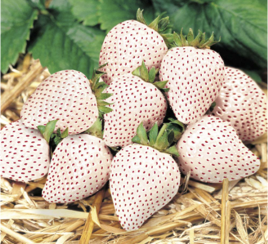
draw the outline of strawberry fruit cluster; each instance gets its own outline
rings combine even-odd
[[[39,179],[47,174],[47,180],[42,195],[48,202],[59,203],[73,202],[88,197],[102,188],[110,179],[110,188],[115,208],[122,227],[128,231],[137,229],[153,214],[169,202],[177,194],[180,183],[180,171],[199,181],[214,183],[220,183],[226,178],[232,181],[254,174],[260,166],[260,160],[242,143],[253,141],[267,131],[266,101],[265,95],[252,79],[239,70],[225,66],[219,54],[209,48],[215,43],[213,35],[207,40],[201,31],[195,38],[191,29],[188,35],[167,33],[168,17],[163,18],[159,17],[147,26],[142,15],[142,11],[138,10],[137,15],[138,20],[129,20],[115,26],[107,35],[103,43],[99,58],[100,68],[94,72],[92,79],[88,80],[82,73],[74,70],[66,70],[55,73],[42,82],[24,105],[21,114],[21,119],[6,126],[1,132],[1,139],[3,148],[1,160],[1,176],[17,181],[27,182]]]

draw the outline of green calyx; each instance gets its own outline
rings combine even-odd
[[[166,92],[170,89],[168,88],[164,88],[166,84],[169,81],[155,81],[156,74],[158,73],[159,69],[155,69],[155,67],[152,67],[150,70],[150,71],[147,69],[145,64],[143,60],[142,62],[142,65],[135,69],[132,73],[134,76],[138,76],[139,77],[146,82],[152,83],[154,85],[159,89],[164,92]]]
[[[67,137],[69,133],[68,132],[68,128],[67,128],[61,133],[60,129],[58,128],[55,134],[54,132],[55,128],[57,121],[58,120],[54,120],[47,123],[46,126],[42,125],[40,125],[37,127],[40,132],[49,145],[51,150],[51,154],[54,151],[57,146],[62,140],[63,139]]]
[[[150,28],[156,31],[165,39],[165,34],[171,30],[171,26],[170,24],[169,17],[168,16],[163,18],[161,17],[166,13],[163,13],[160,15],[155,19],[148,25],[147,25],[145,20],[143,16],[143,10],[140,9],[140,7],[137,11],[136,17],[138,21],[146,25]]]
[[[106,106],[111,104],[105,101],[103,101],[113,95],[109,93],[103,93],[103,92],[108,85],[105,82],[101,81],[100,80],[101,76],[105,74],[104,72],[98,70],[94,70],[92,77],[92,78],[90,81],[91,88],[97,100],[97,104],[99,112],[99,117],[102,118],[104,114],[111,112],[113,110],[110,108]],[[105,66],[106,64],[103,65],[98,68],[101,68]]]
[[[89,135],[95,136],[101,139],[103,139],[102,121],[99,117],[94,124],[88,129],[84,132],[87,134],[91,134]]]
[[[210,37],[207,39],[204,31],[204,33],[203,33],[199,30],[197,35],[194,38],[194,34],[192,29],[190,28],[188,33],[187,36],[183,35],[182,30],[181,28],[181,34],[177,34],[175,31],[173,34],[173,41],[168,45],[171,47],[177,47],[190,46],[202,49],[208,49],[213,45],[221,41],[220,40],[220,39],[217,41],[214,40],[214,33],[212,33]]]
[[[170,123],[164,123],[161,128],[159,132],[159,129],[157,123],[155,123],[151,130],[147,133],[143,125],[143,123],[140,124],[137,129],[137,133],[135,137],[133,137],[132,142],[152,147],[158,150],[159,151],[170,154],[175,156],[179,156],[177,149],[175,144],[180,137],[184,130],[184,125],[180,123],[181,122],[172,119]]]
[[[206,114],[208,114],[213,111],[216,105],[216,104],[215,100],[211,105],[209,109],[207,110]]]

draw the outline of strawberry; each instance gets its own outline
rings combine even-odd
[[[138,9],[137,16],[138,21],[134,20],[128,20],[121,23],[112,28],[105,38],[100,53],[99,64],[109,63],[101,69],[106,73],[103,77],[104,81],[108,84],[112,83],[112,78],[121,75],[130,73],[142,64],[142,60],[145,60],[146,67],[150,69],[151,67],[160,68],[161,61],[168,50],[164,40],[165,36],[163,33],[168,27],[169,20],[168,17],[161,19],[159,15],[152,23],[147,26],[142,14],[142,10]]]
[[[170,202],[177,192],[180,184],[180,172],[177,164],[170,154],[179,155],[175,146],[169,147],[173,140],[174,133],[173,130],[167,130],[167,124],[164,124],[159,133],[157,124],[155,124],[149,133],[149,141],[145,129],[141,123],[137,130],[137,135],[133,139],[134,144],[125,147],[119,151],[113,159],[111,166],[110,183],[110,188],[112,197],[116,211],[117,216],[119,217],[120,223],[125,230],[129,231],[138,229],[147,219],[169,202]],[[136,144],[139,143],[144,145]]]
[[[95,71],[91,84],[88,80],[81,72],[73,70],[63,70],[51,75],[40,84],[32,95],[26,102],[23,107],[21,113],[21,119],[23,124],[27,127],[35,129],[40,125],[45,125],[52,120],[58,120],[55,129],[56,131],[59,127],[62,132],[68,127],[69,135],[78,134],[84,131],[94,124],[99,115],[98,108],[98,104],[100,112],[109,112],[110,110],[106,108],[102,99],[110,96],[107,94],[101,94],[107,85],[103,82],[99,82],[99,78],[103,73]],[[91,93],[93,89],[95,94]]]
[[[242,142],[237,135],[236,132],[229,122],[225,122],[220,118],[209,115],[205,115],[197,122],[188,126],[186,130],[177,144],[177,148],[180,155],[178,158],[179,166],[183,174],[190,172],[190,177],[200,181],[212,183],[220,183],[227,177],[230,181],[237,180],[255,173],[259,168],[260,162],[257,158],[248,148],[244,146]]]
[[[267,131],[267,106],[266,97],[264,93],[252,79],[242,71],[234,68],[229,67],[225,67],[225,74],[226,80],[224,85],[221,89],[219,96],[215,99],[216,105],[212,113],[212,114],[226,121],[230,122],[235,129],[238,135],[242,141],[252,141],[259,137]]]
[[[168,80],[166,87],[170,89],[167,93],[167,98],[177,119],[185,124],[193,123],[199,120],[207,111],[218,95],[224,81],[224,63],[219,54],[212,50],[208,49],[215,42],[212,35],[208,41],[205,40],[205,35],[200,32],[194,40],[194,37],[191,28],[186,41],[185,36],[174,33],[174,46],[179,46],[171,48],[163,58],[159,74],[160,80]]]
[[[107,89],[107,93],[113,93],[113,96],[105,100],[111,104],[107,106],[113,111],[104,115],[104,140],[106,144],[111,147],[124,146],[131,144],[131,140],[135,134],[137,128],[142,121],[147,130],[151,129],[155,122],[161,125],[165,116],[167,107],[166,101],[164,96],[158,88],[162,89],[167,82],[154,82],[156,72],[158,71],[153,68],[148,72],[143,61],[142,66],[137,68],[133,73],[137,75],[127,74],[116,77]]]
[[[46,201],[56,203],[66,203],[80,200],[89,196],[101,189],[108,180],[110,171],[110,166],[112,159],[112,154],[102,139],[92,135],[86,134],[82,134],[78,135],[72,135],[65,138],[59,143],[54,152],[51,161],[51,163],[46,183],[43,190],[42,195]],[[92,128],[101,127],[101,121],[98,119]],[[92,133],[92,129],[87,131]]]
[[[27,128],[19,120],[10,124],[9,124],[0,131],[1,137],[2,150],[0,162],[1,162],[1,176],[7,178],[14,180],[14,181],[27,182],[35,180],[41,178],[47,174],[49,166],[50,160],[49,149],[49,145],[39,132],[33,129]]]

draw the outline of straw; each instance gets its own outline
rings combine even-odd
[[[3,244],[24,243],[56,243],[77,244],[81,243],[100,244],[104,243],[111,244],[151,243],[184,244],[189,243],[206,244],[213,243],[234,244],[238,243],[265,244],[268,237],[267,226],[267,192],[268,188],[267,173],[267,133],[248,145],[252,152],[260,158],[261,164],[259,171],[255,174],[244,179],[229,182],[225,180],[222,184],[208,184],[195,181],[186,176],[182,176],[181,185],[179,191],[172,201],[149,218],[138,230],[127,232],[122,229],[112,201],[110,190],[103,189],[94,195],[74,203],[64,204],[48,203],[42,197],[41,192],[46,181],[45,177],[34,182],[22,183],[14,182],[8,179],[1,178],[1,190],[0,203],[2,210],[1,216],[2,228],[1,239]],[[2,97],[5,106],[1,111],[1,127],[19,118],[23,104],[36,88],[49,74],[48,70],[42,67],[39,60],[33,60],[28,53],[18,65],[7,74],[2,77],[1,86],[3,92]]]

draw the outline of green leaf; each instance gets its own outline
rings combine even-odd
[[[55,137],[53,141],[56,146],[62,141],[62,138],[60,137]]]
[[[177,120],[170,118],[169,119],[170,122],[167,125],[167,131],[172,131],[174,134],[173,142],[177,143],[176,142],[178,141],[185,129],[185,127],[183,123],[182,123]]]
[[[32,7],[42,11],[45,11],[46,13],[45,0],[28,0],[28,2]]]
[[[147,69],[145,64],[143,59],[142,64],[140,67],[141,78],[145,81],[147,82],[149,80],[149,76],[148,69]]]
[[[262,0],[258,1],[246,0],[224,0],[206,1],[207,3],[203,4],[187,1],[159,0],[153,0],[154,5],[159,13],[165,11],[169,15],[175,31],[179,32],[183,26],[185,32],[187,32],[189,28],[193,28],[194,33],[197,34],[198,30],[205,31],[209,37],[214,30],[217,41],[221,36],[221,42],[212,48],[216,50],[227,60],[229,64],[235,63],[239,64],[248,65],[250,66],[249,62],[244,60],[252,60],[251,63],[255,64],[255,67],[266,68],[267,64],[267,2]]]
[[[164,92],[168,92],[169,90],[169,88],[162,88],[161,90]]]
[[[149,145],[152,146],[155,144],[157,138],[158,132],[158,127],[157,123],[155,123],[151,130],[149,132]]]
[[[173,144],[173,146],[166,149],[165,152],[171,154],[171,155],[175,155],[175,156],[179,157],[179,155],[178,151],[175,144],[174,146]]]
[[[174,140],[174,132],[172,129],[169,133],[168,131],[168,140],[169,144],[172,144]]]
[[[99,106],[101,107],[98,107],[99,111],[103,114],[105,114],[110,112],[113,110],[111,108],[103,106]]]
[[[98,106],[102,106],[101,107],[103,106],[110,105],[110,103],[100,100],[97,101]]]
[[[258,71],[253,70],[241,69],[254,80],[258,83],[261,83],[262,81],[262,79]]]
[[[158,87],[159,89],[163,89],[168,81],[160,81],[158,82],[154,82],[154,85]]]
[[[142,145],[146,145],[148,144],[148,140],[147,133],[143,125],[143,123],[140,123],[140,124],[137,129],[137,136],[139,137],[140,141],[140,142]]]
[[[137,135],[133,137],[132,140],[133,143],[141,144],[141,141],[138,135]]]
[[[68,126],[61,135],[62,140],[63,139],[65,138],[69,135],[68,130]]]
[[[38,129],[43,136],[44,131],[45,133],[45,128],[47,128],[43,125],[41,125],[37,126]]]
[[[215,100],[211,105],[207,112],[212,112],[214,109],[216,105],[216,104]]]
[[[79,21],[83,21],[83,24],[86,25],[93,26],[98,24],[98,20],[99,16],[97,14],[98,7],[100,6],[100,2],[97,0],[69,0],[69,1],[72,6],[72,13]]]
[[[112,96],[114,94],[108,93],[103,93],[98,97],[100,100],[104,100]]]
[[[140,67],[140,66],[136,68],[132,73],[135,77],[136,76],[140,77],[141,76]]]
[[[61,132],[59,127],[56,132],[56,134],[57,136],[61,137]]]
[[[102,121],[102,119],[101,121],[99,117],[94,124],[87,130],[86,129],[86,133],[90,133],[89,134],[97,137],[103,139]]]
[[[149,72],[149,79],[148,77],[149,82],[153,83],[155,79],[156,73],[155,67],[152,67]]]
[[[150,1],[148,0],[112,0],[114,1],[108,0],[100,0],[100,5],[98,13],[99,17],[99,20],[101,24],[101,29],[103,30],[107,30],[107,32],[119,23],[127,20],[136,19],[136,12],[138,8],[143,9],[144,9],[144,17],[147,23],[149,23],[153,20],[154,16],[154,10],[152,5]]]
[[[161,130],[159,134],[161,135],[162,136],[158,136],[155,144],[154,145],[155,148],[160,150],[161,151],[165,150],[170,144],[169,142],[168,135],[169,137],[169,133],[165,130],[163,134],[160,134],[161,132]]]
[[[6,73],[8,69],[9,64],[14,65],[18,58],[19,53],[25,53],[26,43],[30,34],[30,28],[32,28],[34,21],[37,17],[38,12],[31,7],[26,0],[3,0],[1,3],[1,72]]]
[[[50,4],[49,15],[41,15],[37,21],[32,36],[33,38],[30,44],[29,51],[32,52],[34,58],[38,59],[39,58],[43,66],[47,66],[51,73],[66,69],[73,69],[83,72],[87,77],[91,77],[94,67],[98,65],[99,52],[105,35],[106,34],[96,28],[84,26],[75,21],[75,20],[71,13],[71,6],[68,1],[60,0],[55,0]]]
[[[45,127],[45,131],[43,132],[43,136],[45,140],[49,143],[50,139],[51,136],[55,128],[57,121],[58,120],[54,120],[49,122],[48,122]]]

